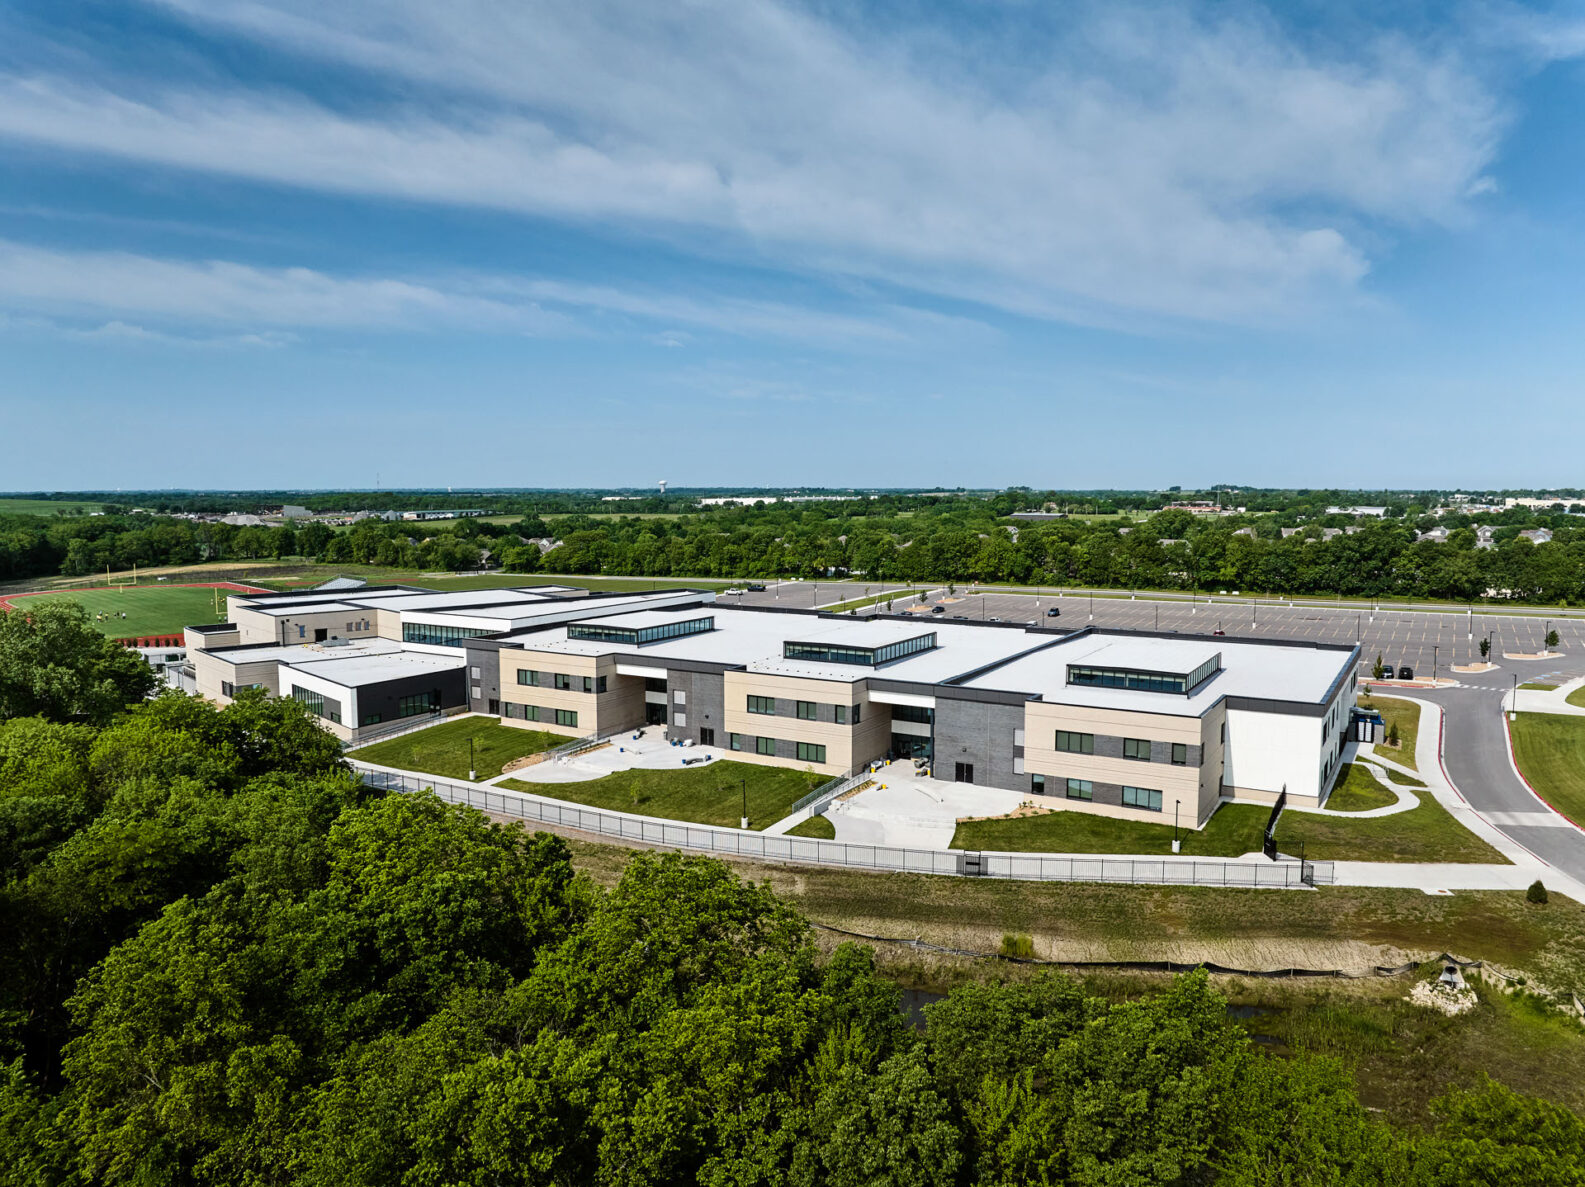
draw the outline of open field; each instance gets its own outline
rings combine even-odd
[[[95,502],[41,500],[13,498],[0,498],[0,515],[30,515],[53,516],[58,514],[72,516],[84,515],[102,510],[103,504]]]
[[[551,749],[568,741],[566,737],[546,732],[506,726],[489,717],[469,717],[435,726],[355,750],[355,757],[360,761],[462,780],[468,780],[470,767],[470,741],[478,775],[482,779],[500,774],[507,763],[517,758]]]
[[[1392,816],[1351,819],[1288,811],[1277,827],[1277,844],[1282,851],[1315,860],[1454,862],[1508,864],[1503,856],[1466,830],[1428,795],[1421,795],[1419,807]],[[1042,815],[961,823],[952,840],[952,848],[991,851],[1168,854],[1174,830],[1171,824],[1116,819],[1060,810]],[[1219,808],[1200,832],[1179,829],[1185,856],[1231,857],[1260,852],[1269,809],[1266,805],[1228,804]]]
[[[635,769],[590,781],[538,784],[515,779],[503,781],[499,786],[542,796],[612,810],[727,827],[737,827],[743,810],[745,786],[750,829],[762,829],[787,816],[792,804],[826,780],[824,776],[794,769],[765,767],[726,760],[695,767],[660,770]]]
[[[1577,823],[1585,823],[1585,718],[1575,716],[1521,712],[1511,724],[1515,760],[1525,778],[1539,795],[1560,812]]]
[[[185,626],[225,621],[227,589],[218,590],[218,614],[215,608],[217,592],[214,588],[149,584],[131,587],[16,596],[0,604],[14,607],[45,602],[74,602],[82,605],[92,617],[100,614],[114,616],[90,622],[96,629],[110,637],[170,634],[179,634]]]
[[[1384,737],[1395,723],[1398,730],[1400,745],[1396,749],[1384,743],[1373,746],[1375,754],[1417,771],[1416,745],[1420,712],[1419,706],[1400,699],[1372,695],[1367,702],[1382,713]]]

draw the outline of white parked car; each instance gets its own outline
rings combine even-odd
[[[729,587],[723,592],[727,596],[742,596],[747,592],[745,589],[736,587]]]

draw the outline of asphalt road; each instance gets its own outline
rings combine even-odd
[[[1229,638],[1280,638],[1362,645],[1362,676],[1367,676],[1377,653],[1395,668],[1407,664],[1421,677],[1454,675],[1460,687],[1435,690],[1415,689],[1411,695],[1441,704],[1445,713],[1443,762],[1450,781],[1481,815],[1546,812],[1511,767],[1501,697],[1517,682],[1585,676],[1585,619],[1528,612],[1509,615],[1387,609],[1346,609],[1254,599],[1220,599],[1190,603],[1178,598],[1065,596],[959,592],[951,599],[942,588],[927,592],[928,604],[944,607],[936,621],[996,619],[1078,629],[1086,625],[1205,634],[1221,628]],[[1493,825],[1537,856],[1578,879],[1585,880],[1585,832],[1569,827],[1543,827],[1498,820]],[[880,592],[880,586],[835,582],[785,582],[741,599],[744,604],[822,607]],[[1559,631],[1561,658],[1543,661],[1506,660],[1503,653],[1540,653],[1547,628]],[[1477,663],[1479,639],[1489,631],[1494,672],[1451,674],[1450,665]],[[918,605],[917,592],[899,586],[893,609],[899,613]],[[1419,762],[1434,762],[1433,739],[1421,739]],[[1047,609],[1058,607],[1061,617],[1047,618]],[[860,612],[884,613],[884,606]]]

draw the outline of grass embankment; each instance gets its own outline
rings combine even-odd
[[[507,763],[518,758],[553,748],[570,740],[565,736],[539,731],[506,726],[489,717],[469,717],[434,726],[352,751],[353,757],[368,763],[463,780],[468,778],[470,767],[470,740],[475,768],[481,779],[499,775]]]
[[[1325,807],[1335,811],[1359,812],[1396,804],[1397,796],[1380,782],[1364,764],[1353,763],[1348,765],[1326,802]]]
[[[825,840],[835,840],[835,834],[834,824],[825,815],[816,815],[788,830],[786,835]]]
[[[550,798],[611,810],[726,827],[738,827],[746,791],[749,828],[762,829],[787,816],[795,802],[827,780],[825,776],[796,769],[766,767],[730,761],[717,761],[698,767],[670,769],[635,769],[588,781],[538,784],[516,779],[505,780],[498,786]]]
[[[180,634],[186,625],[210,624],[225,621],[227,590],[218,591],[218,614],[215,589],[152,584],[145,586],[129,586],[119,589],[97,589],[15,597],[10,604],[16,608],[48,602],[76,602],[88,612],[91,626],[103,634],[114,638],[151,635]]]
[[[1422,794],[1419,807],[1389,816],[1355,820],[1294,811],[1285,812],[1277,828],[1277,845],[1284,852],[1321,860],[1481,863],[1509,864],[1503,856],[1458,824],[1429,794]],[[1169,854],[1173,831],[1172,825],[1095,816],[1085,812],[1060,810],[1042,815],[962,823],[956,830],[951,847],[971,850],[1114,854]],[[1233,857],[1260,851],[1270,808],[1259,804],[1227,804],[1216,811],[1201,831],[1179,829],[1184,856]],[[1370,779],[1369,775],[1350,772],[1347,780]]]
[[[1372,696],[1368,704],[1379,711],[1383,718],[1383,738],[1387,736],[1393,725],[1397,726],[1400,743],[1396,749],[1383,742],[1373,747],[1376,754],[1414,770],[1418,769],[1416,752],[1420,707],[1410,702],[1395,698]]]
[[[1523,892],[1481,891],[1434,898],[1412,889],[1333,887],[1312,892],[1015,882],[733,862],[742,879],[765,883],[814,923],[870,935],[914,939],[993,955],[1008,934],[1029,936],[1039,958],[1078,960],[1210,960],[1246,968],[1343,967],[1367,976],[1359,980],[1293,981],[1227,977],[1217,983],[1231,1001],[1255,1012],[1245,1025],[1291,1049],[1335,1056],[1353,1067],[1364,1102],[1400,1123],[1424,1123],[1428,1102],[1452,1086],[1472,1083],[1485,1073],[1516,1089],[1585,1109],[1585,1031],[1553,1010],[1484,990],[1477,1010],[1453,1019],[1404,1001],[1407,980],[1370,978],[1369,966],[1430,958],[1444,951],[1522,971],[1556,990],[1585,994],[1585,907],[1556,895],[1544,908],[1525,903]],[[900,944],[873,945],[882,970],[904,985],[940,991],[965,982],[1037,975],[1035,966],[917,952]],[[614,884],[632,851],[572,839],[576,868],[602,885]],[[1093,991],[1122,997],[1160,991],[1164,976],[1095,972],[1081,975]],[[817,931],[822,947],[844,938]]]
[[[1580,708],[1585,708],[1585,684],[1580,687],[1575,689],[1566,696],[1565,700],[1568,705]]]
[[[1542,798],[1576,823],[1585,824],[1585,718],[1558,714],[1520,713],[1511,725],[1516,763],[1526,779]]]

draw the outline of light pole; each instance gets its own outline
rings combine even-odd
[[[1433,685],[1437,679],[1439,645],[1433,645]]]
[[[1542,643],[1542,653],[1545,654],[1549,648],[1546,640],[1550,635],[1550,620],[1546,620]]]
[[[740,828],[747,831],[748,825],[748,819],[746,797],[746,778],[740,781],[742,793],[742,814],[740,822]]]
[[[1173,829],[1172,852],[1176,854],[1180,853],[1180,849],[1181,843],[1179,837],[1179,809],[1180,801],[1175,799],[1174,802],[1174,824]]]
[[[1089,591],[1089,620],[1093,623],[1093,589]]]
[[[474,737],[470,736],[469,740],[470,752],[469,782],[476,781],[475,742]]]
[[[1157,603],[1154,608],[1155,614],[1155,631],[1159,633],[1159,603]]]
[[[1510,722],[1516,721],[1517,699],[1517,672],[1513,677],[1513,682],[1510,700],[1509,718]]]

